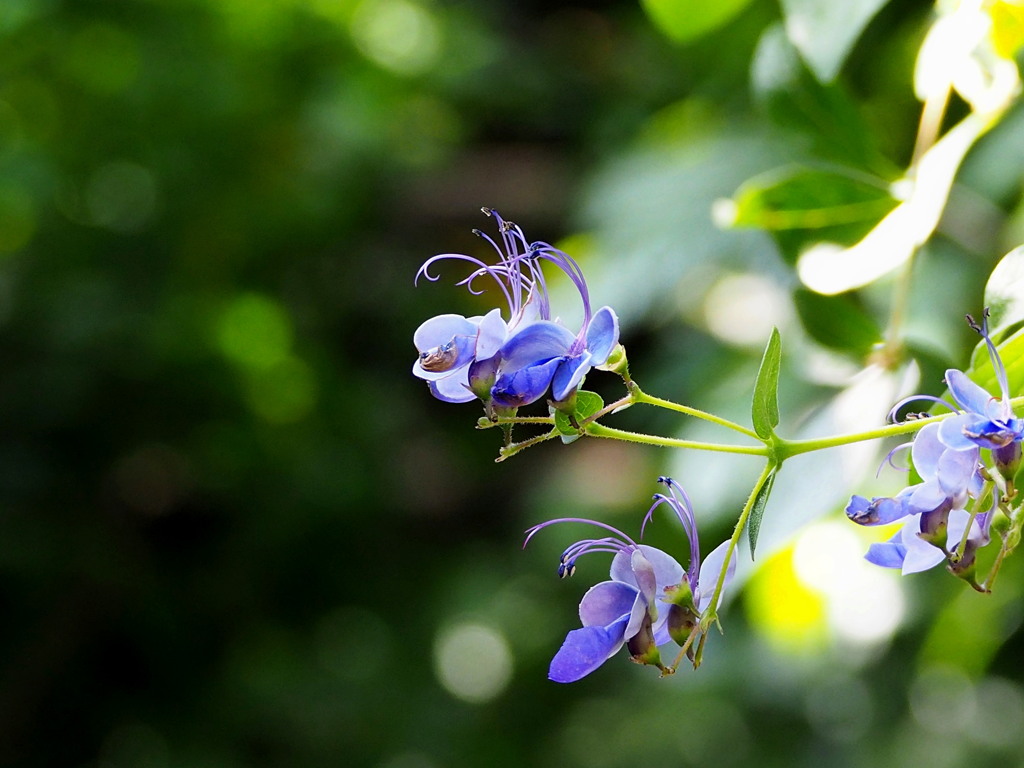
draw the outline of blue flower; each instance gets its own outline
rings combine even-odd
[[[964,449],[972,445],[993,450],[997,466],[1009,468],[1003,475],[1011,480],[1021,455],[1020,443],[1024,437],[1024,420],[1016,418],[1011,405],[1006,369],[988,331],[987,320],[990,311],[986,308],[983,321],[980,326],[968,315],[968,322],[985,340],[1001,392],[1001,398],[996,398],[968,378],[962,371],[951,369],[946,372],[945,380],[952,396],[962,412],[943,421],[939,437],[950,448]]]
[[[465,402],[477,398],[501,407],[513,408],[535,402],[551,390],[555,402],[571,397],[590,368],[604,364],[618,342],[618,320],[613,310],[605,306],[592,313],[587,285],[579,265],[568,255],[545,242],[529,242],[519,226],[503,220],[496,211],[484,208],[485,213],[497,219],[502,242],[501,246],[486,234],[475,230],[497,251],[499,261],[494,265],[464,254],[441,254],[428,259],[417,273],[432,281],[439,279],[429,271],[437,261],[451,259],[466,261],[477,267],[459,283],[475,294],[483,292],[475,287],[476,279],[487,276],[493,279],[508,304],[508,320],[503,319],[498,308],[479,318],[452,314],[439,315],[423,323],[414,334],[414,343],[419,353],[412,374],[427,381],[434,396],[449,402]],[[576,335],[552,317],[546,278],[542,269],[544,263],[553,264],[568,276],[577,289],[583,302],[584,322]]]
[[[846,508],[847,517],[858,524],[871,526],[887,524],[904,518],[904,524],[888,542],[872,544],[866,556],[869,561],[883,567],[900,568],[904,574],[926,570],[945,561],[960,543],[971,515],[966,510],[968,501],[982,494],[984,484],[980,469],[980,450],[974,443],[963,449],[950,448],[940,440],[941,423],[931,423],[921,429],[911,446],[911,459],[923,482],[906,487],[894,497],[876,497],[869,502],[865,497],[854,495]],[[978,542],[987,532],[988,516],[979,515],[972,523],[972,535]]]
[[[570,631],[550,664],[549,679],[563,683],[575,682],[594,671],[626,645],[634,661],[659,667],[664,672],[658,647],[674,641],[685,642],[679,633],[693,631],[694,620],[710,603],[714,590],[714,581],[724,565],[728,541],[719,547],[700,565],[695,523],[689,503],[678,498],[675,492],[678,486],[666,478],[660,478],[670,489],[670,496],[658,495],[645,520],[645,526],[656,506],[667,502],[677,513],[691,542],[691,564],[688,572],[671,556],[659,549],[638,543],[622,532],[604,523],[580,518],[560,518],[542,523],[527,530],[526,544],[539,530],[556,523],[579,522],[599,527],[612,535],[580,540],[565,550],[560,558],[559,575],[565,578],[575,573],[577,560],[581,555],[602,552],[613,554],[609,580],[598,583],[587,591],[580,603],[579,612],[582,628]],[[736,567],[733,559],[726,579],[731,579]],[[701,576],[708,586],[700,589]]]

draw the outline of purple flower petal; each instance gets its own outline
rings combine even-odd
[[[618,319],[614,311],[610,307],[602,306],[593,316],[586,332],[587,349],[592,355],[594,365],[601,365],[606,362],[608,357],[618,341],[619,332]]]
[[[568,351],[574,340],[572,333],[562,326],[550,321],[537,321],[521,329],[507,341],[501,350],[504,371],[513,371],[547,361],[553,358],[564,356]]]
[[[594,671],[619,650],[625,641],[624,633],[627,619],[625,617],[607,626],[591,626],[569,631],[563,644],[552,660],[549,669],[549,679],[561,683],[575,682]]]
[[[681,565],[670,555],[656,548],[644,544],[638,545],[647,560],[653,566],[658,592],[662,591],[665,587],[677,585],[681,582],[684,571]],[[635,588],[639,589],[639,585],[632,569],[631,557],[625,553],[619,553],[613,558],[610,570],[610,575],[613,580],[628,584]]]
[[[934,511],[948,502],[948,497],[937,481],[933,480],[916,486],[909,496],[908,504],[912,513],[917,514]]]
[[[606,626],[631,612],[637,593],[637,588],[615,581],[605,581],[591,587],[582,598],[579,608],[579,615],[583,626]]]

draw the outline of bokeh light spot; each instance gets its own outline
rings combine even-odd
[[[305,362],[297,358],[289,357],[269,368],[251,372],[248,379],[247,401],[252,409],[267,421],[274,424],[289,424],[300,420],[311,412],[317,401],[317,384],[313,372]]]
[[[782,326],[788,317],[788,298],[783,290],[771,280],[762,276],[750,273],[727,275],[717,282],[707,294],[704,304],[704,315],[709,331],[722,340],[737,345],[762,346],[774,327]]]
[[[103,94],[112,94],[124,90],[136,80],[139,68],[139,55],[137,41],[132,35],[115,26],[104,23],[95,23],[82,28],[71,39],[65,51],[65,64],[68,72],[88,88]]]
[[[122,233],[129,233],[141,230],[152,220],[157,205],[157,184],[154,175],[142,166],[132,162],[118,161],[101,166],[91,177],[85,191],[85,203],[91,223]]]
[[[35,204],[27,192],[17,186],[0,187],[0,253],[8,253],[16,251],[25,246],[32,237],[36,229],[37,220]]]
[[[429,69],[437,61],[441,46],[441,33],[437,22],[428,10],[407,0],[367,0],[356,9],[351,25],[351,33],[356,44],[367,57],[383,67],[399,74],[419,74]]]
[[[747,588],[747,609],[752,625],[771,645],[781,651],[792,652],[820,649],[825,645],[827,638],[826,607],[821,595],[808,587],[798,578],[794,565],[793,548],[789,547],[775,554],[754,574]]]
[[[292,324],[284,308],[270,297],[250,293],[241,295],[233,300],[222,314],[217,332],[217,336],[220,348],[226,357],[238,364],[251,369],[265,370],[281,363],[288,356],[292,340]]]
[[[434,650],[435,672],[442,686],[457,698],[473,703],[483,703],[496,697],[504,690],[510,679],[512,671],[512,658],[508,644],[503,635],[491,628],[482,625],[467,623],[455,626],[440,634],[436,640]]]

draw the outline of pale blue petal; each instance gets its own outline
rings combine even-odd
[[[938,463],[937,479],[944,492],[950,497],[965,493],[971,478],[974,474],[978,464],[979,456],[979,449],[973,445],[971,449],[962,451],[950,449],[944,452]]]
[[[949,369],[946,373],[945,380],[954,399],[964,410],[983,415],[987,413],[989,402],[993,399],[992,395],[970,379],[961,371],[954,369]]]
[[[413,343],[421,353],[447,343],[457,336],[476,336],[477,326],[472,322],[463,316],[454,314],[444,314],[428,319],[414,331]]]
[[[700,567],[695,603],[698,610],[703,612],[709,605],[717,585],[718,579],[724,564],[730,541],[726,540],[712,551],[704,560]],[[736,559],[734,555],[730,559],[722,592],[719,597],[720,600],[729,584],[735,575],[736,567]]]
[[[449,377],[428,382],[431,393],[437,398],[446,402],[457,403],[469,402],[477,397],[468,387],[468,367],[464,367]]]
[[[593,316],[587,330],[586,335],[587,348],[593,356],[593,365],[601,365],[606,362],[608,357],[618,341],[619,331],[618,319],[615,313],[610,307],[603,306]]]
[[[904,575],[924,571],[942,563],[946,558],[941,549],[921,539],[919,535],[920,529],[920,518],[915,517],[909,520],[901,530],[901,543],[905,551],[902,571]]]
[[[976,415],[968,413],[951,416],[942,421],[939,425],[939,438],[947,447],[956,450],[966,450],[976,444],[964,434],[965,429],[974,427],[979,420]],[[970,431],[977,431],[975,428]]]
[[[649,563],[653,566],[658,593],[662,592],[665,587],[677,585],[681,582],[684,571],[681,565],[670,555],[657,548],[641,544],[640,549]],[[610,575],[613,580],[623,582],[639,590],[639,585],[632,569],[632,556],[626,552],[621,552],[616,554],[612,561]]]
[[[485,360],[495,356],[506,340],[508,329],[499,309],[495,309],[479,319],[479,330],[476,343],[475,356],[476,360]]]
[[[948,497],[937,481],[930,481],[916,486],[909,498],[910,511],[916,514],[929,512],[939,508],[948,501]]]
[[[929,480],[935,477],[939,460],[947,447],[939,438],[940,423],[930,423],[922,428],[914,440],[911,451],[912,460],[915,468],[922,479]]]
[[[627,619],[623,618],[606,627],[592,626],[574,630],[568,633],[563,644],[552,660],[549,669],[549,679],[561,683],[575,682],[594,671],[619,650],[625,641],[624,633]]]

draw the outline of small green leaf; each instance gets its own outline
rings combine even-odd
[[[752,1],[750,0],[642,0],[642,5],[649,18],[668,38],[680,43],[688,43],[724,25]]]
[[[577,424],[604,408],[604,401],[597,393],[580,389],[576,394],[573,416]],[[569,414],[560,410],[554,410],[554,424],[560,434],[562,442],[566,444],[573,442],[581,436],[580,429],[572,423]]]
[[[984,294],[984,305],[990,309],[989,330],[994,335],[1006,328],[1024,320],[1024,246],[1019,246],[1001,259],[992,272],[987,282]]]
[[[779,467],[775,466],[772,470],[759,490],[752,506],[747,524],[748,540],[750,545],[751,557],[753,559],[761,523],[767,502],[771,492]]]
[[[881,340],[881,332],[877,324],[849,294],[825,296],[801,287],[794,291],[793,300],[803,325],[811,337],[821,344],[829,348],[864,356]]]
[[[824,241],[846,246],[856,243],[875,227],[898,203],[891,195],[884,180],[850,169],[793,166],[779,169],[748,180],[735,192],[733,226],[761,228],[767,230],[775,240],[787,261],[795,263],[800,253],[813,244]]]
[[[835,78],[863,30],[888,0],[844,0],[840,2],[824,3],[819,0],[781,0],[787,35],[820,81],[829,82]]]
[[[781,356],[781,340],[777,328],[773,328],[761,362],[755,383],[752,406],[752,423],[756,434],[763,439],[769,439],[774,433],[774,429],[780,422],[777,394]]]

